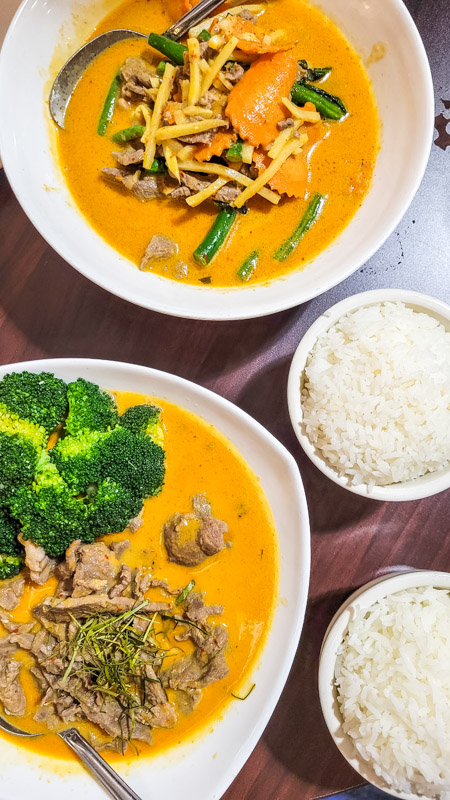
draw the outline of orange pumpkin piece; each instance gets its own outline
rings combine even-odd
[[[308,172],[306,156],[303,152],[291,156],[284,162],[279,170],[268,182],[268,186],[273,190],[281,194],[285,194],[289,197],[303,198],[306,190],[308,179]],[[271,159],[261,150],[254,151],[254,162],[260,174],[270,165]]]
[[[231,145],[237,138],[236,134],[224,132],[217,132],[214,137],[211,143],[200,146],[195,154],[195,159],[200,162],[209,161],[214,156],[221,156],[224,150],[229,148]]]
[[[238,131],[241,138],[255,147],[260,146],[266,147],[269,143],[274,141],[279,133],[277,123],[286,118],[287,112],[281,101],[282,97],[288,96],[296,77],[297,64],[292,55],[286,52],[263,55],[254,62],[239,82],[235,85],[230,93],[226,109],[226,113],[234,128]]]

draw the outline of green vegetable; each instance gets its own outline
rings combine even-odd
[[[115,402],[111,395],[100,389],[98,385],[80,378],[76,381],[68,384],[67,391],[69,410],[65,425],[66,431],[73,436],[83,431],[106,431],[109,427],[117,425],[119,418]]]
[[[46,553],[52,557],[61,556],[75,538],[87,543],[94,541],[95,535],[88,526],[88,508],[82,499],[75,496],[58,472],[55,466],[47,460],[40,469],[32,486],[20,488],[13,496],[11,502],[11,513],[20,521],[23,539],[30,539],[38,545],[43,547]]]
[[[230,147],[226,152],[225,158],[232,162],[238,162],[242,161],[242,151],[243,141],[237,141],[232,143]]]
[[[247,692],[244,696],[241,696],[232,692],[231,693],[232,696],[236,699],[243,701],[247,699],[255,688],[256,684],[254,683]]]
[[[313,102],[318,112],[324,117],[329,119],[338,120],[345,116],[348,112],[342,101],[337,97],[309,84],[296,82],[291,91],[292,101],[298,105],[303,105],[307,102]]]
[[[319,216],[321,212],[326,198],[317,192],[312,198],[299,224],[296,228],[291,236],[278,248],[274,254],[274,259],[281,262],[286,260],[296,248],[305,234],[312,226]]]
[[[87,543],[101,536],[122,531],[142,509],[144,498],[160,493],[165,475],[164,433],[160,409],[149,404],[129,408],[120,418],[114,399],[94,383],[82,379],[66,384],[50,374],[19,373],[7,376],[0,384],[0,488],[0,578],[18,573],[22,560],[22,550],[17,543],[17,533],[43,547],[47,554],[53,557],[61,556],[75,538]],[[8,529],[18,549],[11,552],[2,545],[2,514],[10,520]],[[56,426],[62,428],[57,442],[47,451],[49,436]],[[23,418],[10,409],[23,410],[31,419]]]
[[[237,215],[237,210],[229,206],[223,206],[219,212],[210,230],[207,234],[203,241],[194,252],[193,256],[196,263],[202,266],[207,266],[212,260],[225,241],[232,227]]]
[[[60,425],[64,418],[67,410],[66,387],[65,383],[50,373],[44,373],[36,374],[24,371],[24,372],[7,374],[0,383],[0,405],[7,409],[10,413],[44,428],[46,433],[50,433]]]
[[[147,404],[131,407],[124,412],[120,418],[120,425],[135,433],[143,433],[151,438],[154,442],[162,447],[164,440],[164,431],[161,420],[161,409],[156,406]]]
[[[259,259],[259,255],[258,251],[253,251],[243,263],[237,272],[237,276],[243,281],[248,281],[251,277],[256,268]]]
[[[150,33],[148,40],[149,45],[151,46],[175,64],[182,67],[184,63],[184,53],[187,52],[187,47],[164,36],[154,33]]]
[[[189,593],[191,592],[195,585],[195,580],[191,580],[184,588],[177,597],[175,601],[175,605],[179,605],[185,601]]]
[[[319,80],[328,75],[332,71],[332,67],[316,68],[311,67],[309,63],[305,60],[299,60],[298,62],[299,66],[307,72],[306,79],[309,81],[314,82]]]
[[[114,142],[118,143],[122,143],[134,140],[135,139],[141,138],[145,131],[145,126],[139,125],[135,125],[128,128],[121,130],[116,133],[111,137]]]
[[[104,136],[106,132],[109,123],[113,115],[120,90],[121,80],[120,74],[117,74],[114,78],[109,89],[100,117],[97,128],[97,131],[100,136]]]
[[[5,510],[0,509],[0,580],[3,580],[15,577],[20,571],[22,567],[24,559],[23,555],[24,550],[17,540],[18,533],[20,532],[20,527],[15,520],[13,520]]]
[[[199,34],[197,38],[200,40],[198,41],[204,42],[208,41],[211,39],[211,35],[207,30],[203,29]]]
[[[142,170],[145,174],[158,174],[167,173],[167,167],[164,158],[155,158],[152,164],[151,168]]]
[[[164,75],[167,63],[167,62],[163,60],[161,61],[160,61],[156,69],[156,73],[160,78]]]

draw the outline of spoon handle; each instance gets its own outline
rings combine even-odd
[[[100,783],[114,800],[142,800],[122,779],[75,728],[72,728],[62,731],[58,734],[75,752]]]
[[[190,28],[197,24],[211,12],[223,3],[223,0],[203,0],[184,15],[175,23],[165,31],[163,35],[169,38],[176,40],[180,38],[186,34]]]

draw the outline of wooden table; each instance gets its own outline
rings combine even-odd
[[[129,361],[169,371],[204,385],[236,403],[265,425],[295,455],[304,481],[311,517],[312,541],[312,567],[309,602],[301,643],[287,684],[271,720],[253,754],[225,795],[226,800],[303,800],[357,784],[361,781],[339,754],[328,733],[320,711],[316,681],[319,649],[325,628],[341,601],[356,587],[378,575],[403,566],[450,570],[450,491],[418,502],[387,504],[360,498],[336,486],[315,469],[303,454],[289,423],[285,391],[290,359],[302,334],[322,311],[344,297],[374,287],[399,287],[420,290],[450,301],[448,258],[450,247],[448,188],[449,184],[450,137],[446,132],[446,119],[450,118],[450,89],[448,47],[450,12],[449,0],[408,0],[407,4],[423,38],[431,63],[436,91],[437,132],[426,176],[412,205],[399,226],[379,252],[353,276],[321,297],[294,309],[262,319],[227,323],[209,323],[174,319],[137,308],[104,292],[73,270],[46,244],[25,216],[12,193],[4,173],[0,171],[0,358],[3,363],[46,357],[79,356]],[[18,0],[1,0],[0,30],[5,29]]]

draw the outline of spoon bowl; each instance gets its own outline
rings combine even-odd
[[[130,38],[139,38],[148,39],[146,34],[129,29],[114,29],[98,36],[88,42],[73,54],[64,65],[58,74],[53,84],[49,99],[49,107],[52,118],[59,127],[64,129],[66,111],[72,94],[82,74],[91,62],[106,49],[118,42]],[[173,40],[177,40],[186,34],[190,28],[197,24],[212,11],[222,4],[224,0],[202,0],[197,5],[166,30],[162,35]]]
[[[76,728],[70,728],[56,733],[79,757],[87,768],[114,800],[142,800],[122,779],[82,735]],[[10,734],[26,738],[34,738],[44,735],[40,733],[31,733],[23,730],[13,725],[0,715],[0,729]]]

